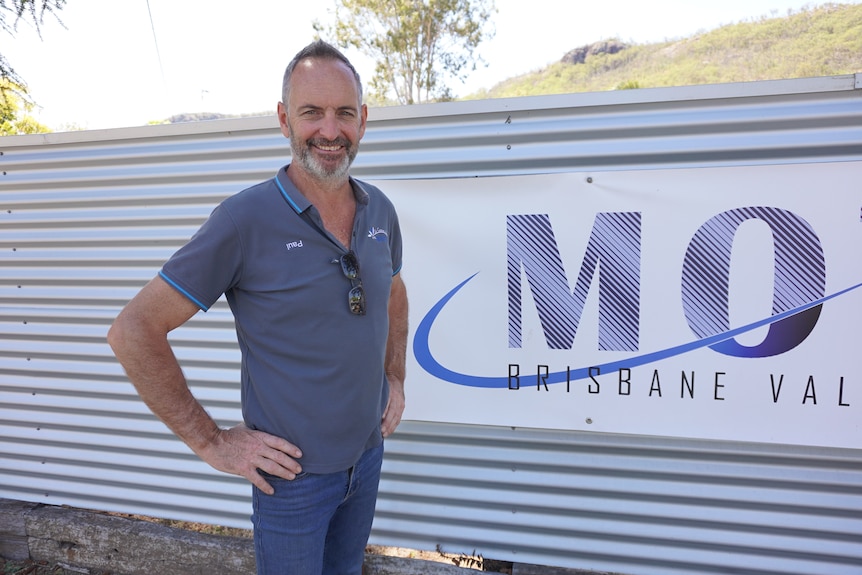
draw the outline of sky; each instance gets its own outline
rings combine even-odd
[[[336,0],[102,0],[70,0],[59,14],[62,25],[49,15],[39,35],[33,26],[21,21],[14,37],[0,33],[0,50],[27,84],[37,106],[32,115],[53,130],[114,128],[142,125],[178,114],[204,111],[231,114],[273,112],[280,95],[281,75],[290,58],[314,38],[313,21],[331,24]],[[651,43],[686,37],[737,22],[780,16],[825,2],[789,0],[588,0],[495,0],[498,11],[493,17],[494,37],[480,45],[479,52],[488,64],[471,73],[466,83],[448,82],[456,96],[465,96],[519,74],[533,71],[557,61],[574,48],[609,38],[636,43]],[[373,75],[373,63],[357,51],[345,50],[366,82]]]

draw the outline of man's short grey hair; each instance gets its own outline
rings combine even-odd
[[[298,52],[288,65],[284,73],[282,89],[282,101],[287,107],[290,89],[290,82],[292,74],[299,62],[306,59],[318,59],[339,61],[345,64],[353,74],[355,78],[357,86],[360,104],[362,103],[363,95],[362,84],[358,73],[346,56],[335,47],[328,43],[322,40],[316,40]]]

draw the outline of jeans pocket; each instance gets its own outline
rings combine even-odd
[[[258,469],[258,473],[269,483],[278,482],[295,482],[304,478],[310,474],[304,471],[297,474],[294,479],[288,479],[278,476],[269,473],[262,470]]]

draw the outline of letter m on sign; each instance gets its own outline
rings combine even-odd
[[[640,296],[641,213],[636,212],[597,213],[579,272],[575,289],[571,290],[548,214],[507,216],[507,268],[508,276],[509,348],[522,348],[522,276],[526,276],[548,347],[552,349],[571,349],[573,344],[590,287],[597,272],[599,279],[599,313],[598,350],[637,351],[639,338]]]

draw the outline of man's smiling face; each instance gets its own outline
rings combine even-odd
[[[359,142],[364,134],[366,124],[367,110],[361,103],[357,83],[351,70],[340,61],[324,59],[305,59],[296,66],[290,81],[289,101],[279,105],[279,119],[283,133],[290,139],[293,161],[312,177],[324,181],[339,181],[347,177],[347,172],[358,151]]]

